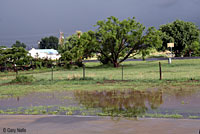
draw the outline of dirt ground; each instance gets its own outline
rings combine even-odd
[[[131,119],[121,119],[119,120],[108,117],[94,117],[64,116],[30,115],[0,115],[0,134],[10,134],[14,133],[21,134],[123,134],[180,134],[199,134],[200,126],[200,120],[180,119],[152,119],[148,118],[135,120]]]

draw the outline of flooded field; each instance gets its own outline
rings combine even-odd
[[[171,91],[169,90],[152,89],[150,90],[141,91],[135,90],[110,90],[98,91],[76,90],[72,91],[52,92],[48,92],[32,93],[25,96],[17,97],[8,96],[4,99],[0,99],[0,114],[45,114],[68,115],[90,115],[122,117],[156,117],[179,118],[200,118],[200,102],[199,104],[200,96],[200,91],[191,89],[180,89]]]

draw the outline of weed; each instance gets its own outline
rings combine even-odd
[[[66,115],[72,115],[74,113],[72,111],[68,111],[67,113],[66,111]]]
[[[200,119],[200,116],[191,116],[191,115],[187,118],[192,119]]]

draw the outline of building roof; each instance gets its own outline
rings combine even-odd
[[[30,57],[31,56],[34,58],[43,58],[41,59],[46,58],[55,60],[60,58],[61,56],[58,52],[57,50],[51,49],[39,49],[31,48],[33,49],[29,50]]]
[[[33,52],[38,53],[46,53],[50,55],[57,54],[58,54],[58,51],[53,49],[36,49],[32,48],[29,52],[35,51]]]

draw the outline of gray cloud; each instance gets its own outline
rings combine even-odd
[[[5,43],[10,44],[16,40],[20,40],[30,45],[36,45],[38,40],[45,36],[53,35],[55,36],[59,36],[59,31],[64,31],[66,36],[74,33],[77,30],[87,31],[91,29],[96,29],[92,26],[99,20],[105,19],[112,15],[122,19],[135,16],[138,21],[142,23],[146,26],[154,26],[158,28],[160,24],[165,24],[173,21],[177,19],[181,19],[187,21],[191,21],[195,23],[200,26],[199,17],[200,10],[199,6],[200,4],[200,0],[135,0],[27,0],[15,0],[17,1],[9,0],[0,0],[0,44]]]
[[[195,4],[200,4],[200,0],[190,0]]]
[[[168,8],[174,6],[179,3],[180,0],[163,0],[159,3],[161,4],[158,4],[158,6],[164,8]]]

